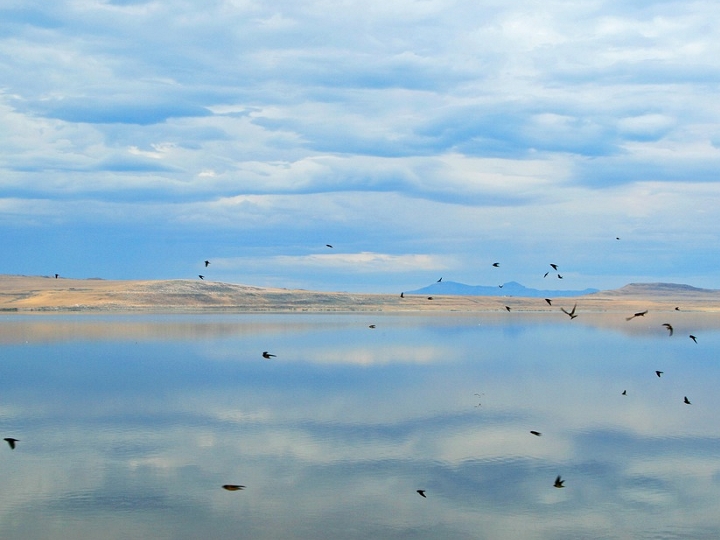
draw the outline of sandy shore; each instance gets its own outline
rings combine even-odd
[[[678,285],[656,284],[634,284],[618,289],[572,298],[557,298],[551,307],[541,298],[459,296],[441,295],[431,297],[416,295],[362,294],[264,288],[210,281],[190,280],[130,280],[72,279],[37,276],[0,275],[0,311],[8,313],[85,312],[169,312],[175,311],[276,312],[320,312],[324,311],[365,312],[422,312],[443,311],[478,312],[507,311],[505,305],[513,311],[557,312],[560,306],[570,310],[576,302],[583,312],[614,312],[631,313],[647,309],[655,311],[674,311],[677,306],[683,311],[720,312],[720,290],[707,290]]]

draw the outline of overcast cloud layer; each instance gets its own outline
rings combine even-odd
[[[672,281],[719,289],[720,157],[720,41],[720,6],[710,2],[517,2],[429,0],[301,1],[61,1],[4,0],[0,2],[0,222],[4,256],[0,273],[59,274],[69,277],[142,278],[197,278],[273,286],[380,292],[417,288],[440,278],[474,284],[498,284],[512,280],[538,288],[611,288],[633,281]],[[565,281],[542,277],[551,262],[560,265]]]

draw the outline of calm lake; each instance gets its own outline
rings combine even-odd
[[[14,451],[0,439],[0,539],[16,539],[415,539],[720,539],[720,314],[657,313],[625,322],[624,314],[582,314],[574,321],[562,314],[511,313],[493,314],[421,315],[346,314],[78,315],[0,316],[0,436],[20,439]],[[245,485],[243,491],[225,491],[223,484]],[[562,489],[552,486],[559,474],[565,482]],[[672,323],[673,336],[661,324]],[[277,356],[264,360],[263,350]]]

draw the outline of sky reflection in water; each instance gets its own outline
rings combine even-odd
[[[8,316],[0,320],[0,435],[21,439],[16,450],[0,447],[0,537],[5,539],[90,538],[459,538],[495,539],[720,538],[720,428],[717,353],[720,336],[715,315],[659,314],[626,323],[622,315],[583,315],[572,321],[563,316],[515,313],[498,315],[354,315]],[[248,489],[231,493],[220,488],[225,483],[245,484]],[[552,488],[556,474],[564,476],[566,489]],[[677,332],[670,338],[661,323],[672,322]],[[278,355],[270,361],[260,357],[264,349]],[[427,500],[414,492],[426,488]],[[696,345],[686,335],[696,333]]]

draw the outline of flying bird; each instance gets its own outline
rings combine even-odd
[[[499,288],[503,288],[504,284],[500,284],[502,285],[499,285]]]
[[[620,237],[616,237],[616,240],[620,240]]]
[[[209,259],[204,261],[205,267],[208,267],[210,263]]]
[[[60,274],[55,273],[54,275],[56,280],[57,278],[58,280],[59,275]]]
[[[558,488],[562,488],[565,487],[564,484],[564,480],[562,480],[560,475],[558,475],[555,480],[554,485],[554,487]]]
[[[268,359],[275,357],[277,356],[273,354],[271,354],[267,351],[264,351],[262,354],[263,358]]]
[[[627,391],[625,390],[623,390],[622,395],[627,395]]]
[[[662,376],[661,375],[665,372],[661,371],[658,371],[656,370],[655,372],[658,378]]]
[[[534,430],[531,430],[530,433],[536,436],[542,436],[542,433]]]
[[[505,306],[505,308],[509,313],[511,310],[512,309],[508,306]]]
[[[561,307],[560,310],[571,318],[571,320],[577,317],[577,315],[575,315],[575,312],[577,304],[575,304],[570,312],[566,311],[565,309]]]
[[[375,329],[376,327],[376,325],[374,324],[372,324],[370,325],[369,326],[370,329]]]
[[[473,394],[479,398],[481,398],[484,394],[477,393]],[[479,407],[483,404],[479,403],[475,406],[478,407]]]
[[[680,311],[680,308],[676,306],[674,309],[677,311]]]
[[[333,248],[333,246],[329,244],[326,244],[326,247],[331,248]]]
[[[669,335],[672,336],[673,334],[673,329],[672,325],[668,323],[665,323],[661,326],[663,326],[669,331]]]
[[[552,303],[551,299],[546,298],[545,300],[547,303],[547,304],[551,306],[552,304]]]
[[[691,338],[696,344],[697,342],[696,336],[692,335],[689,335],[690,339]]]
[[[556,264],[550,263],[550,266],[556,271],[558,270],[558,266]]]
[[[684,398],[684,403],[690,405],[688,404],[692,404],[691,403],[687,397],[686,395]]]
[[[419,489],[415,491],[424,498],[427,498],[425,494],[426,490],[422,489]]]
[[[491,265],[494,267],[499,267],[499,262],[496,262]]]
[[[627,321],[631,320],[636,317],[644,317],[644,315],[648,313],[648,310],[647,310],[640,312],[636,312],[635,314],[630,317],[627,317],[626,320]]]
[[[441,282],[443,278],[442,277],[436,281],[438,282],[436,283],[440,283]]]
[[[433,298],[434,297],[430,296],[426,298],[429,300],[433,300]]]
[[[546,272],[543,277],[546,278],[549,273],[550,272]]]
[[[404,292],[401,292],[400,297],[403,298],[404,298]]]
[[[241,485],[227,484],[222,486],[222,488],[228,491],[237,491],[242,490],[247,486]]]
[[[199,279],[204,280],[204,276],[202,275],[198,275]]]
[[[557,276],[559,279],[563,279],[563,276],[558,273]]]
[[[7,437],[3,439],[9,444],[10,448],[14,450],[16,446],[16,442],[19,442],[19,440],[11,437]]]

